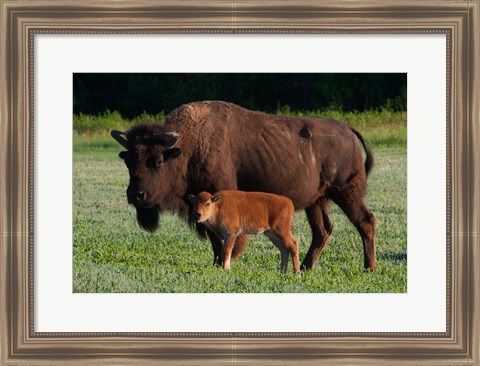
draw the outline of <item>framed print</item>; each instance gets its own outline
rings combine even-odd
[[[169,364],[422,364],[479,365],[479,283],[478,198],[480,2],[476,1],[403,1],[398,3],[357,1],[249,2],[136,2],[1,1],[1,42],[0,319],[0,365]],[[244,231],[230,222],[208,221],[212,212],[227,210],[235,196],[227,188],[253,201],[233,211],[255,216],[275,205],[262,206],[261,199],[287,201],[288,221],[281,227],[274,223],[249,223]],[[250,245],[237,262],[228,262],[242,246],[248,233]],[[147,174],[163,183],[152,186],[141,182]],[[211,240],[199,239],[192,227]],[[265,241],[253,235],[266,231]],[[209,192],[205,203],[201,191]]]
[[[407,293],[407,168],[407,73],[78,73],[73,74],[74,125],[73,150],[73,293],[273,293]],[[251,234],[247,248],[231,269],[219,274],[212,262],[212,252],[205,250],[199,227],[195,226],[198,236],[192,235],[188,224],[190,207],[175,198],[201,193],[204,189],[225,190],[222,181],[232,179],[226,155],[235,161],[240,157],[251,179],[241,179],[233,188],[237,190],[287,192],[291,186],[298,187],[291,196],[298,212],[293,218],[293,231],[278,234],[295,244],[282,264],[287,277],[280,282],[277,269],[282,253],[268,238],[277,240],[269,230],[265,236]],[[368,195],[347,205],[346,210],[357,205],[373,210],[378,229],[372,243],[372,256],[364,258],[354,226],[340,220],[358,218],[345,215],[324,198],[322,215],[327,223],[318,229],[331,232],[334,225],[340,222],[328,242],[328,253],[353,258],[342,267],[334,257],[322,256],[322,276],[312,261],[320,257],[307,254],[312,227],[308,218],[316,217],[308,207],[318,200],[318,187],[314,184],[303,188],[301,182],[311,180],[317,161],[338,166],[338,171],[349,171],[348,164],[342,161],[333,163],[334,155],[321,158],[326,137],[336,141],[356,135],[365,142],[366,160],[357,149],[355,169],[368,172]],[[164,171],[169,180],[180,179],[176,186],[148,187],[147,201],[137,202],[134,193],[137,177],[127,184],[125,174],[132,171],[133,158],[123,151],[122,129],[157,129],[158,124],[135,122],[145,108],[156,115],[141,115],[142,120],[171,121],[176,134],[182,129],[173,125],[183,118],[202,125],[203,134],[195,128],[186,128],[181,137],[157,165],[156,174]],[[243,119],[245,113],[251,116],[255,126],[269,123],[270,118],[281,118],[294,126],[293,131],[303,131],[296,145],[288,141],[278,141],[279,148],[271,150],[267,139],[273,134],[267,130],[263,149],[257,135],[248,136],[248,130],[232,132],[227,121]],[[330,121],[330,136],[325,132],[312,145],[319,155],[313,160],[304,145],[314,127],[306,127],[302,123],[314,121],[315,115],[328,115],[340,120],[349,119],[351,129],[336,131],[344,126]],[[283,165],[290,161],[289,171],[296,171],[299,177],[287,176],[280,181],[272,170],[268,179],[258,180],[258,161],[267,161],[273,166]],[[338,116],[339,107],[327,98],[335,94],[335,103],[364,109]],[[114,102],[110,106],[116,112],[105,112],[96,116],[90,112],[94,106]],[[230,146],[223,146],[215,137],[221,128],[233,139]],[[135,252],[149,252],[154,240],[167,246],[135,260]],[[190,167],[186,160],[206,160],[216,168],[199,170],[200,162]],[[382,258],[382,269],[366,277],[365,268],[374,269],[376,257]],[[311,268],[297,279],[287,274],[293,271],[300,272],[300,265]],[[322,89],[325,85],[349,85],[338,92]],[[248,112],[247,108],[270,111],[283,117]],[[366,85],[372,94],[359,100],[351,98],[360,94]],[[183,180],[177,172],[181,165],[189,183],[180,190]],[[235,141],[250,139],[249,148],[235,146]],[[132,192],[127,199],[133,210],[125,210],[125,191]],[[172,253],[163,259],[154,253],[158,250]],[[354,192],[364,190],[363,181],[352,188]],[[118,141],[112,138],[108,130],[119,131]],[[162,268],[159,272],[144,273],[146,268]],[[366,105],[385,104],[379,111]],[[161,107],[173,112],[156,112],[161,99]],[[259,170],[266,177],[267,169],[264,163]],[[378,90],[383,90],[383,99],[375,97]],[[383,174],[373,169],[376,160]],[[218,150],[221,163],[213,163]],[[326,104],[330,105],[330,110],[317,111]],[[209,150],[208,159],[203,158],[203,149]],[[220,262],[219,253],[214,253],[214,261]],[[146,192],[148,184],[138,182],[143,188]],[[247,172],[239,171],[236,175],[247,176]],[[439,147],[438,155],[444,153],[445,148]],[[292,271],[287,258],[292,256]],[[95,273],[102,267],[100,279]],[[206,112],[210,117],[197,118]],[[337,156],[350,156],[350,151]],[[369,222],[364,216],[359,217],[365,223]],[[302,151],[302,159],[298,158],[298,150]],[[337,39],[344,44],[349,39]],[[191,267],[200,268],[194,274]],[[106,100],[116,96],[118,101]],[[346,98],[338,99],[347,91]],[[160,209],[151,209],[158,203]],[[131,113],[126,107],[129,100]],[[111,281],[113,272],[117,280]],[[107,173],[108,166],[115,167]]]

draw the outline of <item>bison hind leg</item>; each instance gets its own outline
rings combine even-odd
[[[362,239],[364,254],[364,268],[368,270],[377,269],[376,254],[376,245],[375,241],[376,229],[375,217],[368,209],[363,202],[360,202],[355,205],[347,207],[344,211],[359,233]]]
[[[364,265],[365,269],[374,269],[377,267],[376,258],[376,247],[375,240],[376,230],[375,217],[363,202],[363,198],[365,190],[365,181],[361,179],[355,179],[342,190],[338,191],[332,196],[332,200],[342,209],[352,223],[356,228],[362,238],[364,254]]]

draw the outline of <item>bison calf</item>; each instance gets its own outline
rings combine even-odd
[[[300,268],[299,263],[298,242],[291,233],[294,213],[294,205],[288,197],[258,192],[246,192],[230,190],[228,191],[221,191],[213,195],[207,192],[202,192],[196,196],[189,194],[188,198],[192,206],[192,213],[197,223],[201,223],[213,232],[221,241],[223,245],[222,252],[223,269],[229,269],[232,251],[237,236],[244,234],[256,234],[263,233],[279,248],[281,255],[281,267],[283,271],[287,271],[289,254],[292,256],[294,272],[299,272]]]

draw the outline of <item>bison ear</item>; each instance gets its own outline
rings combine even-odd
[[[195,199],[195,196],[191,194],[187,194],[187,199],[189,202],[189,203],[193,204]]]
[[[163,153],[163,161],[166,162],[170,160],[174,159],[177,157],[181,154],[181,150],[178,148],[173,148],[171,149],[165,150]]]
[[[128,153],[127,151],[123,151],[119,153],[119,157],[124,160],[126,159]]]
[[[221,194],[217,195],[212,198],[212,202],[216,202],[223,198],[223,196],[224,195]]]

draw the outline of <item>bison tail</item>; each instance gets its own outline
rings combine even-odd
[[[364,148],[366,155],[366,159],[364,164],[366,175],[368,176],[374,165],[374,159],[373,154],[369,147],[366,143],[362,135],[355,129],[351,127],[350,128],[352,131],[357,137],[361,142]]]

